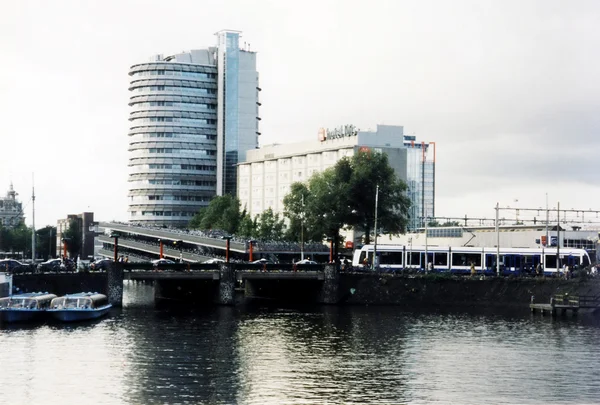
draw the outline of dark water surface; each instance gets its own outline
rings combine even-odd
[[[410,311],[397,307],[271,307],[263,306],[219,307],[202,310],[156,310],[152,303],[152,287],[127,282],[124,309],[113,311],[109,317],[92,323],[65,326],[58,324],[0,326],[0,403],[71,404],[81,402],[97,404],[173,404],[177,403],[246,404],[426,403],[489,404],[563,404],[600,403],[600,316],[584,315],[554,319],[523,311],[515,313],[448,311]]]

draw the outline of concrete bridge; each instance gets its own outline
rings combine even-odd
[[[106,272],[22,274],[14,276],[14,286],[23,291],[49,291],[59,295],[82,291],[95,291],[106,293],[114,306],[122,306],[123,280],[145,281],[154,283],[155,300],[173,300],[196,303],[227,305],[234,305],[236,291],[243,291],[245,298],[263,298],[268,299],[333,304],[338,302],[339,270],[333,265],[254,264],[248,263],[181,263],[167,264],[157,267],[147,261],[135,263],[114,263]]]

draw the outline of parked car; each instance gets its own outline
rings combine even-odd
[[[39,271],[60,271],[60,267],[62,263],[62,259],[50,259],[46,261],[41,263],[37,267]]]
[[[162,258],[162,259],[151,260],[155,268],[156,267],[157,267],[168,264],[174,264],[175,262],[171,260]]]
[[[264,258],[261,258],[261,259],[250,262],[253,264],[272,264],[276,263],[272,261]]]
[[[298,265],[305,264],[316,264],[318,263],[309,259],[304,259],[294,263]]]
[[[109,258],[106,258],[98,260],[90,264],[90,269],[98,271],[99,270],[107,270],[108,266],[113,262],[113,260]]]
[[[209,264],[218,263],[223,263],[226,261],[223,259],[216,258],[212,258],[202,262],[205,263]]]
[[[4,260],[0,260],[0,272],[5,271],[15,273],[13,272],[18,272],[26,270],[28,266],[16,260],[12,259],[2,259]]]

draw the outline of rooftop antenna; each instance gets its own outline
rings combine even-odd
[[[32,263],[35,263],[36,251],[35,252],[36,243],[36,239],[35,218],[35,201],[34,180],[34,175],[32,172]]]

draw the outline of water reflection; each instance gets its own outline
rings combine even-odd
[[[600,381],[596,368],[600,357],[600,322],[597,316],[587,315],[552,319],[523,311],[501,314],[488,310],[466,311],[447,310],[411,311],[396,307],[284,307],[257,305],[209,308],[202,310],[187,308],[160,310],[153,308],[151,285],[126,283],[125,307],[100,321],[74,325],[50,324],[0,327],[0,364],[18,384],[2,384],[2,395],[16,403],[60,403],[94,399],[94,403],[213,403],[217,404],[384,403],[597,403]]]

